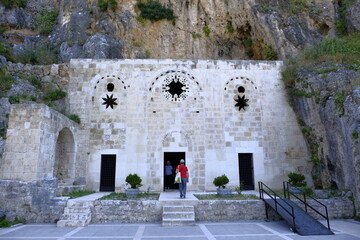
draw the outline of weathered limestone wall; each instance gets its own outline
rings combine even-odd
[[[155,200],[139,201],[132,201],[110,200],[96,200],[94,203],[94,207],[91,208],[92,216],[91,223],[124,223],[147,222],[160,222],[162,219],[162,206],[159,201]]]
[[[125,188],[125,177],[130,173],[138,173],[143,179],[143,190],[149,188],[154,191],[163,191],[164,152],[185,152],[187,165],[191,176],[188,189],[210,191],[215,189],[212,182],[215,177],[225,173],[230,179],[230,186],[239,185],[239,174],[238,153],[253,153],[254,182],[263,181],[273,187],[280,188],[282,180],[286,180],[288,172],[299,171],[308,176],[309,168],[307,161],[309,156],[305,141],[299,128],[294,113],[286,101],[284,88],[279,75],[282,62],[249,61],[167,60],[97,60],[85,59],[70,61],[69,72],[68,104],[71,112],[79,115],[81,119],[81,128],[78,132],[79,144],[87,154],[79,154],[80,162],[87,162],[87,188],[99,191],[100,177],[100,159],[103,154],[116,154],[116,169],[115,186],[117,191]],[[185,86],[179,99],[172,98],[167,85],[175,77]],[[234,100],[240,98],[248,99],[248,107],[239,111]],[[116,104],[109,105],[103,104],[110,99]],[[245,92],[239,92],[239,87],[243,87]],[[108,85],[113,85],[113,89],[109,90]],[[311,178],[306,179],[311,185]]]
[[[190,169],[191,181],[188,186],[189,190],[215,190],[212,182],[215,177],[225,173],[230,179],[230,185],[239,185],[238,153],[252,153],[254,164],[254,182],[265,181],[273,187],[281,188],[281,181],[287,179],[287,174],[292,171],[299,171],[307,175],[308,171],[307,161],[309,157],[305,142],[297,124],[294,113],[286,101],[284,88],[279,76],[281,62],[251,61],[157,60],[71,60],[69,75],[69,107],[71,112],[79,115],[82,123],[80,142],[89,154],[82,154],[82,161],[88,161],[87,187],[98,191],[100,176],[100,160],[102,154],[116,154],[116,190],[124,189],[125,177],[130,173],[137,173],[143,178],[144,189],[150,188],[156,191],[162,191],[163,183],[164,152],[185,152],[187,165]],[[166,86],[173,77],[178,77],[186,86],[184,98],[174,100],[167,93]],[[243,97],[248,100],[248,107],[240,111],[235,105],[235,99]],[[106,108],[105,99],[112,97],[117,104]],[[111,92],[106,87],[113,83],[114,88]],[[241,86],[246,90],[242,93],[238,92]]]
[[[162,218],[162,202],[154,200],[144,201],[96,200],[92,209],[92,223],[113,223],[156,222],[161,222]],[[265,206],[263,200],[249,200],[245,201],[233,200],[200,200],[195,205],[195,215],[196,221],[227,221],[250,220],[262,220],[266,218]],[[328,207],[329,219],[343,218],[351,218],[353,215],[353,205],[351,200],[335,199],[326,199],[318,200]],[[270,208],[269,215],[269,219],[280,219]],[[323,207],[315,204],[315,208],[319,211],[323,213],[324,211]],[[317,214],[311,214],[316,218],[321,219]],[[309,202],[313,207],[313,201]]]
[[[76,145],[75,147],[77,128],[77,124],[58,112],[42,104],[19,104],[11,106],[11,112],[9,118],[9,125],[7,131],[7,138],[4,151],[3,159],[0,165],[0,179],[20,180],[25,182],[55,177],[56,168],[61,169],[63,165],[67,170],[72,169],[72,173],[66,175],[67,180],[72,179],[72,181],[83,178],[84,174],[83,166],[77,166],[78,171],[75,174],[75,159]],[[74,145],[71,153],[66,149],[60,149],[66,142],[72,140]],[[65,135],[64,139],[61,135]]]
[[[65,205],[68,198],[56,197],[57,180],[53,178],[27,182],[11,180],[0,180],[0,210],[6,217],[10,221],[14,221],[16,217],[21,220],[25,220],[27,222],[47,222],[52,223],[59,220],[64,211]]]

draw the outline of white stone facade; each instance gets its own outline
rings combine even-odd
[[[287,173],[295,171],[309,176],[309,152],[293,111],[288,104],[283,84],[280,78],[280,69],[283,62],[248,61],[172,60],[104,60],[78,59],[70,61],[67,103],[71,113],[79,115],[81,119],[80,125],[44,105],[33,104],[13,105],[9,118],[9,126],[3,159],[0,163],[0,179],[20,180],[25,182],[56,177],[61,185],[86,184],[86,189],[98,191],[102,190],[104,178],[113,181],[115,191],[122,191],[126,188],[125,179],[128,174],[135,173],[142,177],[143,190],[162,192],[164,188],[164,165],[167,160],[172,161],[174,156],[184,158],[190,174],[188,190],[199,191],[212,191],[217,188],[212,184],[215,177],[226,174],[230,180],[229,187],[239,186],[240,180],[245,182],[249,189],[257,188],[257,182],[262,181],[271,187],[281,188],[283,180],[287,180]]]
[[[143,190],[163,191],[164,183],[164,153],[183,152],[190,174],[188,190],[205,191],[214,191],[213,178],[225,174],[230,178],[230,186],[239,186],[240,179],[239,154],[248,154],[253,162],[252,173],[253,187],[257,187],[257,181],[263,181],[270,186],[280,188],[283,180],[287,180],[287,174],[292,171],[298,171],[307,174],[309,153],[294,113],[288,104],[283,84],[280,79],[280,69],[283,62],[249,61],[172,60],[101,60],[79,59],[70,61],[68,99],[70,112],[79,115],[81,119],[81,126],[78,131],[77,138],[79,148],[77,161],[87,163],[79,165],[86,167],[86,183],[88,189],[99,190],[100,186],[102,155],[112,155],[116,158],[115,177],[115,190],[123,190],[125,186],[125,178],[130,173],[137,173],[143,180]],[[249,99],[240,111],[235,105],[239,99]]]

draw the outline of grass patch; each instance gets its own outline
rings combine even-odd
[[[24,64],[41,65],[46,65],[53,64],[58,62],[58,55],[54,49],[54,48],[47,45],[43,45],[38,47],[34,49],[26,49],[22,55],[14,57],[16,62],[20,62]]]
[[[50,91],[43,97],[45,101],[53,101],[63,99],[65,96],[66,98],[66,92],[65,92],[61,90],[53,90],[51,91]]]
[[[203,31],[206,37],[209,37],[210,35],[210,30],[208,26],[206,24],[203,28]]]
[[[81,120],[79,116],[75,114],[72,114],[68,116],[69,118],[70,119],[79,124],[81,123]]]
[[[339,117],[343,116],[345,113],[344,105],[343,105],[345,101],[346,97],[343,93],[344,92],[337,91],[334,96],[334,99],[336,107],[337,112]]]
[[[159,193],[141,193],[136,196],[138,197],[132,198],[130,199],[132,200],[158,200],[160,195]],[[127,200],[127,197],[125,193],[116,193],[114,192],[99,199],[102,200]]]
[[[201,35],[197,33],[192,33],[192,35],[193,39],[197,39],[201,38]]]
[[[255,195],[247,194],[233,194],[232,196],[222,197],[220,195],[216,194],[194,194],[194,196],[200,200],[257,200],[260,198]]]
[[[115,11],[117,7],[117,1],[115,0],[99,0],[97,4],[100,10],[100,11],[104,12],[108,10],[109,9],[113,11]]]
[[[71,192],[67,194],[63,194],[63,196],[67,196],[71,198],[69,199],[72,199],[88,195],[95,193],[95,191],[82,190],[80,191]]]
[[[37,28],[41,34],[45,35],[50,34],[57,23],[58,11],[54,10],[46,9],[44,9],[36,15],[36,22]]]
[[[12,85],[14,82],[14,78],[12,76],[8,75],[4,69],[0,68],[0,91],[6,91],[11,89]]]
[[[20,220],[16,218],[14,221],[9,221],[5,219],[1,221],[0,222],[0,228],[4,228],[8,227],[21,223],[25,223],[25,221]]]
[[[353,131],[352,134],[351,134],[353,139],[355,139],[355,140],[359,138],[359,133],[357,131]]]
[[[9,97],[8,102],[9,100],[10,104],[19,104],[24,103],[24,100],[29,101],[37,102],[37,98],[33,96],[29,96],[24,94],[21,94],[19,95],[14,96],[14,95]]]
[[[30,77],[25,80],[27,80],[35,87],[39,89],[42,89],[42,84],[41,80],[35,77]]]
[[[227,32],[229,33],[233,33],[234,31],[234,27],[232,25],[228,25],[227,28]]]
[[[287,60],[284,65],[281,75],[286,87],[294,87],[295,83],[296,75],[300,68],[309,67],[325,63],[330,67],[324,67],[323,69],[315,70],[320,74],[332,71],[336,71],[336,67],[331,64],[340,63],[349,64],[350,66],[354,66],[356,67],[360,58],[360,32],[348,36],[339,38],[325,39],[315,45],[307,47],[296,56]]]
[[[16,8],[25,8],[27,3],[27,0],[0,0],[0,3],[5,6],[5,8],[9,9]]]
[[[12,51],[11,46],[10,48],[7,44],[0,42],[0,55],[4,56],[6,59],[11,61],[12,59]]]
[[[271,47],[273,46],[267,45],[266,44],[263,50],[263,55],[265,60],[277,60],[278,58],[278,53]]]
[[[136,7],[141,11],[140,16],[140,17],[144,19],[148,19],[152,21],[158,21],[164,19],[175,21],[176,17],[174,14],[172,9],[167,7],[163,5],[158,1],[152,0],[148,0],[146,3],[140,2],[137,3]]]

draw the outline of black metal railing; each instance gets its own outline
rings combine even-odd
[[[259,181],[258,183],[259,187],[260,199],[264,200],[264,193],[270,198],[273,200],[274,200],[275,206],[275,210],[278,214],[278,206],[280,207],[287,213],[291,216],[293,225],[293,231],[296,232],[295,216],[294,212],[294,208],[282,198],[275,192],[271,189],[265,184],[263,182]],[[267,208],[266,210],[266,215],[268,219],[268,217]],[[285,203],[288,207],[288,208],[284,206],[285,205],[281,203]],[[264,188],[265,186],[266,190]],[[278,201],[281,200],[281,202]],[[290,212],[289,210],[290,207]]]
[[[299,188],[295,189],[300,192],[300,193],[303,197],[303,199],[302,199],[298,196],[290,191],[289,190],[289,183],[285,181],[283,184],[284,197],[288,199],[290,199],[290,195],[294,197],[304,204],[305,208],[305,211],[308,212],[308,207],[312,209],[313,211],[317,213],[325,219],[327,220],[327,224],[329,231],[330,229],[331,231],[329,222],[328,211],[326,205],[325,205],[316,199],[310,196],[307,196],[304,191],[303,191]],[[307,202],[307,198],[310,198],[315,201],[319,204],[325,208],[325,215],[316,209]]]

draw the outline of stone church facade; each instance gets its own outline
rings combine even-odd
[[[70,61],[67,103],[69,111],[80,116],[81,124],[76,124],[59,113],[43,105],[23,105],[13,106],[9,121],[9,126],[3,161],[0,165],[0,178],[27,181],[56,177],[61,184],[86,184],[86,189],[98,191],[121,191],[126,188],[125,179],[128,174],[136,172],[143,180],[142,189],[159,192],[164,190],[164,166],[167,161],[176,166],[181,158],[185,159],[190,173],[189,191],[214,191],[215,187],[212,182],[215,177],[226,174],[230,180],[229,186],[237,186],[242,182],[246,189],[256,189],[259,180],[275,188],[281,187],[289,172],[300,172],[306,175],[309,171],[309,153],[294,113],[288,103],[283,84],[280,79],[281,62],[251,61],[171,60],[105,60],[78,59]],[[15,141],[21,136],[23,142]]]

